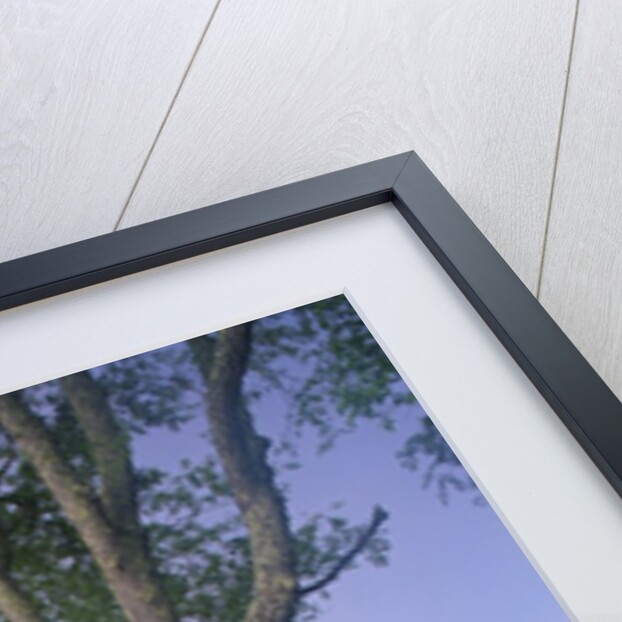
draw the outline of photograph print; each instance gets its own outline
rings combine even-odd
[[[338,296],[0,396],[0,618],[1,622],[535,622],[569,620],[345,297]]]

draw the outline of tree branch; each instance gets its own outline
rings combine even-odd
[[[16,456],[13,452],[5,458],[4,462],[0,468],[0,484],[4,479],[5,475],[7,474],[9,470],[16,460]]]
[[[191,345],[197,363],[206,381],[208,396],[207,413],[211,436],[249,534],[253,571],[253,595],[244,617],[245,622],[289,622],[293,619],[297,603],[297,583],[291,535],[284,500],[275,484],[273,471],[267,461],[268,440],[256,433],[251,417],[243,405],[242,386],[251,344],[251,324],[244,324],[220,332],[210,353],[204,349],[205,344],[200,341]]]
[[[10,622],[44,622],[33,600],[21,590],[11,575],[11,568],[13,560],[13,553],[10,540],[11,530],[2,524],[0,528],[0,609]]]
[[[37,610],[26,595],[20,590],[12,578],[6,573],[0,572],[0,608],[10,622],[44,622]]]
[[[367,546],[384,521],[388,520],[389,514],[382,508],[378,506],[374,508],[371,521],[367,528],[361,534],[349,551],[338,560],[333,568],[322,578],[313,583],[308,586],[299,588],[297,593],[301,597],[323,589],[336,580],[340,575]]]
[[[154,578],[151,566],[133,550],[128,550],[123,539],[108,520],[99,501],[89,486],[81,481],[64,459],[43,421],[29,410],[18,394],[0,396],[0,423],[16,443],[27,460],[31,463],[83,540],[101,569],[110,589],[131,622],[176,622],[176,617],[166,595]]]
[[[140,532],[134,476],[129,441],[110,408],[105,390],[86,372],[81,372],[61,379],[62,389],[72,408],[75,416],[86,435],[101,481],[101,500],[107,517],[116,530]]]

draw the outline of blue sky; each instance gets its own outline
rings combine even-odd
[[[331,589],[332,599],[322,602],[321,622],[404,622],[424,620],[428,622],[558,622],[569,620],[490,507],[474,505],[472,493],[452,493],[447,505],[441,504],[434,488],[421,488],[421,473],[405,470],[394,457],[405,439],[417,426],[422,414],[419,406],[403,409],[395,432],[385,432],[372,422],[362,422],[355,432],[340,439],[333,449],[320,455],[316,451],[316,440],[311,433],[303,436],[300,445],[302,468],[287,474],[290,515],[294,524],[299,523],[307,514],[326,511],[334,501],[344,501],[343,513],[355,523],[367,522],[374,504],[379,503],[391,513],[386,527],[391,546],[388,566],[379,568],[362,563],[357,568],[342,575]],[[199,433],[205,430],[204,417],[199,417],[178,433],[156,431],[138,441],[136,447],[136,463],[175,470],[180,458],[185,457],[200,460],[204,454],[206,441]],[[277,438],[283,428],[283,405],[272,397],[258,404],[254,412],[257,425],[266,436]]]

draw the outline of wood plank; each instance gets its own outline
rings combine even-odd
[[[622,103],[622,48],[619,41],[622,28],[622,4],[613,0],[597,2],[581,2],[571,68],[565,117],[543,269],[541,301],[618,396],[622,399],[622,126],[620,122]]]
[[[332,1],[223,0],[121,224],[128,226],[414,148],[510,263],[529,287],[534,287],[537,276],[574,12],[574,0],[514,2],[456,2],[452,0],[356,0]]]
[[[215,0],[185,0],[182,4],[159,0],[130,0],[123,2],[53,0],[45,2],[10,0],[0,3],[0,258],[1,261],[109,231],[114,227],[215,5]]]

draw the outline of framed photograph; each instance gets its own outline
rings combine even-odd
[[[0,617],[10,621],[250,622],[454,620],[578,620],[606,622],[622,619],[622,405],[415,153],[410,152],[0,264],[0,550]]]

